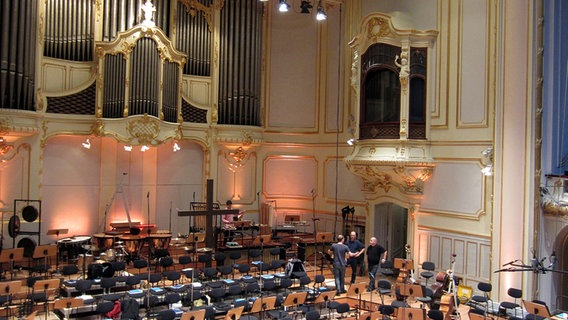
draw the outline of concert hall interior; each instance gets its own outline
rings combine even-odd
[[[568,6],[561,0],[147,0],[3,0],[0,9],[0,190],[0,318],[146,318],[173,319],[344,318],[363,319],[568,318],[568,37]],[[348,240],[352,231],[367,250],[373,240],[387,251],[384,259],[362,252],[353,282],[349,265],[345,273],[345,294],[334,282],[340,258],[327,252],[342,234]],[[369,272],[379,264],[376,282],[370,287]]]

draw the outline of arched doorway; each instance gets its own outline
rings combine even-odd
[[[375,236],[379,244],[386,248],[388,252],[389,259],[400,258],[406,258],[405,246],[408,240],[408,209],[391,202],[386,202],[375,205],[374,215],[375,215],[374,223],[369,235],[370,237]]]

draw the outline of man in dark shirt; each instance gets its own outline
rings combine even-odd
[[[357,239],[357,234],[355,231],[351,231],[349,240],[347,240],[346,244],[349,248],[350,252],[356,254],[348,259],[347,263],[352,269],[351,280],[350,284],[354,284],[356,279],[357,274],[358,266],[362,264],[362,256],[365,251],[365,248],[363,243]]]
[[[333,254],[333,272],[335,280],[336,289],[338,294],[346,293],[345,286],[345,272],[347,263],[347,259],[353,255],[349,250],[349,249],[344,243],[344,239],[343,235],[338,235],[337,240],[338,242],[331,245],[331,247],[328,251],[329,254]]]
[[[377,240],[374,236],[370,240],[370,244],[367,249],[367,258],[369,274],[370,281],[369,282],[368,291],[371,291],[375,289],[376,279],[376,275],[380,270],[380,264],[386,261],[387,254],[387,250],[381,246],[377,244]]]

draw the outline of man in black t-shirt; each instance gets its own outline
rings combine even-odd
[[[345,243],[349,248],[350,252],[355,254],[347,260],[347,265],[351,266],[352,270],[351,279],[350,283],[354,285],[358,269],[357,267],[363,263],[363,258],[362,256],[365,250],[364,244],[357,239],[357,234],[355,231],[351,231],[349,239]]]
[[[376,275],[380,270],[380,264],[386,261],[387,254],[387,250],[381,246],[377,244],[377,240],[374,236],[370,240],[370,244],[367,249],[367,258],[369,274],[370,281],[369,282],[368,291],[371,291],[375,289],[376,279]]]

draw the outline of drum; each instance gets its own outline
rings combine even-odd
[[[59,252],[62,257],[66,256],[68,260],[72,260],[77,259],[80,254],[84,253],[85,250],[81,247],[84,245],[90,245],[91,236],[74,236],[73,237],[63,238],[58,241],[58,248]]]
[[[116,256],[116,251],[113,249],[108,249],[101,253],[101,259],[105,261],[109,261],[110,262],[115,260]]]
[[[124,249],[129,256],[138,256],[140,251],[142,248],[144,244],[145,236],[137,235],[128,235],[124,236],[120,236],[118,241],[122,241],[124,244]]]
[[[94,242],[94,244],[99,248],[99,252],[104,252],[108,249],[113,248],[116,236],[112,235],[108,235],[103,233],[93,234]]]
[[[150,244],[151,244],[153,249],[163,249],[167,250],[169,246],[172,237],[171,233],[167,233],[163,234],[158,233],[156,234],[152,234],[149,236],[151,240]]]
[[[82,266],[87,266],[93,263],[94,261],[93,255],[89,254],[85,255],[81,254],[82,255],[79,255],[77,259],[78,259],[77,266],[81,269],[84,267]]]

